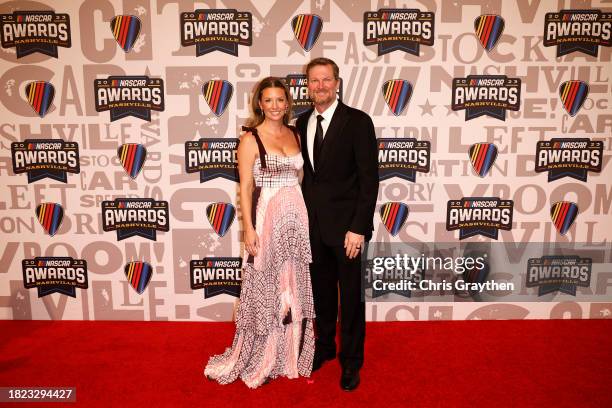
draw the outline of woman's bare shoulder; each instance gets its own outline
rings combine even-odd
[[[259,150],[257,144],[256,138],[251,131],[245,131],[240,137],[238,147],[238,156],[244,160],[248,158],[254,160],[259,156]]]
[[[240,145],[245,147],[256,146],[257,144],[256,139],[253,133],[252,132],[248,130],[241,134],[239,139],[240,141]]]

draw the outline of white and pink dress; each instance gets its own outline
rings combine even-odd
[[[243,263],[242,284],[236,322],[236,332],[231,346],[223,354],[212,356],[205,367],[204,374],[222,384],[230,383],[240,377],[248,387],[255,388],[270,379],[280,376],[291,378],[310,375],[314,353],[314,334],[313,327],[314,311],[309,266],[311,259],[307,213],[298,179],[298,174],[304,163],[300,153],[290,157],[267,154],[256,128],[242,128],[254,135],[258,145],[259,156],[255,161],[253,171],[255,186],[252,205],[254,226],[259,238],[260,249],[254,257],[245,252]],[[297,131],[292,128],[298,140]]]

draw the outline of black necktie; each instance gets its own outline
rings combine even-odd
[[[322,115],[317,115],[317,121],[315,137],[314,144],[314,149],[313,154],[314,164],[316,167],[317,162],[323,142],[323,129],[321,123],[323,119],[324,119]]]

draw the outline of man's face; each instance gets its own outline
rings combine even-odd
[[[317,106],[327,107],[335,101],[336,97],[336,93],[340,82],[334,78],[333,69],[331,65],[316,65],[310,69],[307,75],[308,79],[307,84],[309,96],[313,103]]]

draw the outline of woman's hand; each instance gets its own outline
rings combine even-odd
[[[244,234],[244,238],[245,248],[247,252],[251,255],[256,256],[259,249],[259,239],[257,234],[254,229],[250,228],[251,229],[246,230]]]

